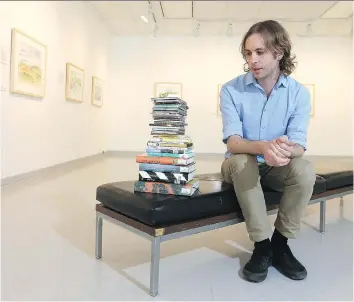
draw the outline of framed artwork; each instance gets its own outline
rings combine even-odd
[[[178,97],[182,99],[182,84],[180,83],[173,83],[161,82],[157,82],[159,83],[155,83],[155,94],[154,92],[155,97],[166,97],[171,96]]]
[[[98,78],[93,76],[92,79],[92,85],[91,98],[91,102],[93,105],[101,107],[103,103],[103,82],[99,79]]]
[[[217,99],[217,107],[216,114],[217,116],[221,116],[220,107],[220,93],[222,86],[222,84],[218,84]]]
[[[311,116],[314,116],[315,110],[315,85],[313,84],[302,84],[309,90],[310,94],[311,111]]]
[[[76,66],[71,63],[67,63],[66,66],[66,87],[65,96],[67,100],[78,102],[82,102],[83,100],[84,88],[84,70]]]
[[[46,74],[47,46],[17,29],[13,28],[11,34],[11,41],[10,86],[10,92],[29,96],[41,98],[45,96]]]

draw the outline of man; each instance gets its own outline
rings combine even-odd
[[[288,238],[295,238],[300,228],[300,222],[303,212],[311,197],[316,177],[312,164],[302,157],[307,147],[307,132],[311,109],[309,93],[305,87],[293,79],[289,77],[295,67],[291,53],[291,42],[285,29],[276,21],[270,20],[254,24],[244,36],[241,46],[241,52],[246,62],[245,67],[246,74],[241,75],[223,85],[220,94],[220,107],[223,124],[223,141],[228,148],[221,170],[223,180],[233,184],[237,198],[243,213],[247,230],[250,238],[254,243],[254,250],[251,258],[242,270],[247,281],[258,282],[265,280],[268,272],[268,267],[272,265],[285,276],[295,280],[301,280],[307,277],[306,268],[294,257],[288,244]],[[267,216],[264,196],[261,184],[283,193],[273,233]]]

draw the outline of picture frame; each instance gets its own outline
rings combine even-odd
[[[84,90],[84,81],[85,77],[84,73],[84,69],[81,68],[69,62],[67,63],[66,64],[66,77],[65,96],[66,100],[68,100],[76,102],[83,102]]]
[[[154,97],[160,97],[175,96],[180,98],[181,100],[182,98],[182,83],[166,82],[156,82],[155,85]]]
[[[93,76],[92,79],[91,99],[91,101],[92,105],[100,107],[103,105],[103,81],[97,77]]]
[[[31,36],[16,28],[12,28],[11,33],[11,45],[10,68],[10,86],[9,91],[11,93],[29,96],[39,98],[44,98],[46,91],[46,75],[47,53],[47,46]]]
[[[315,84],[302,84],[309,90],[310,94],[311,111],[310,117],[311,116],[313,117],[315,113]]]

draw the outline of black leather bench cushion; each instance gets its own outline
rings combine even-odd
[[[327,187],[326,186],[326,180],[324,177],[317,175],[316,176],[316,181],[314,187],[313,194],[317,194],[325,192]],[[196,177],[197,177],[201,180],[216,181],[221,181],[221,173],[214,173],[210,174],[197,174]],[[273,190],[269,188],[262,185],[263,191],[266,192],[274,192]],[[328,174],[323,174],[326,175]]]
[[[158,194],[135,192],[133,188],[135,181],[127,181],[104,184],[97,188],[96,199],[104,205],[123,215],[136,220],[153,227],[162,227],[174,224],[235,212],[242,212],[236,198],[233,186],[225,183],[220,180],[220,174],[210,174],[196,175],[200,180],[200,188],[192,197]],[[343,186],[353,184],[352,177],[350,183],[347,171],[344,174],[344,183],[340,181],[340,173],[334,174],[324,174],[317,176],[316,182],[314,188],[314,194],[322,193],[326,191],[326,179],[330,180],[332,190],[334,185]],[[276,192],[263,186],[266,203],[268,207],[279,203],[282,196],[282,192]]]
[[[353,185],[353,171],[347,170],[348,171],[335,172],[323,174],[319,174],[320,178],[321,177],[325,180],[326,186],[326,190],[329,190],[338,188],[346,186]]]
[[[199,190],[192,197],[158,194],[137,192],[133,192],[134,181],[128,181],[105,184],[98,187],[96,199],[109,208],[119,213],[154,227],[160,227],[218,215],[241,211],[236,199],[234,191],[231,185],[218,181],[209,181],[201,180]],[[265,196],[269,204],[279,203],[282,194],[275,192],[266,192]]]

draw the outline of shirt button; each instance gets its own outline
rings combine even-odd
[[[265,126],[262,126],[262,129],[265,129]]]

